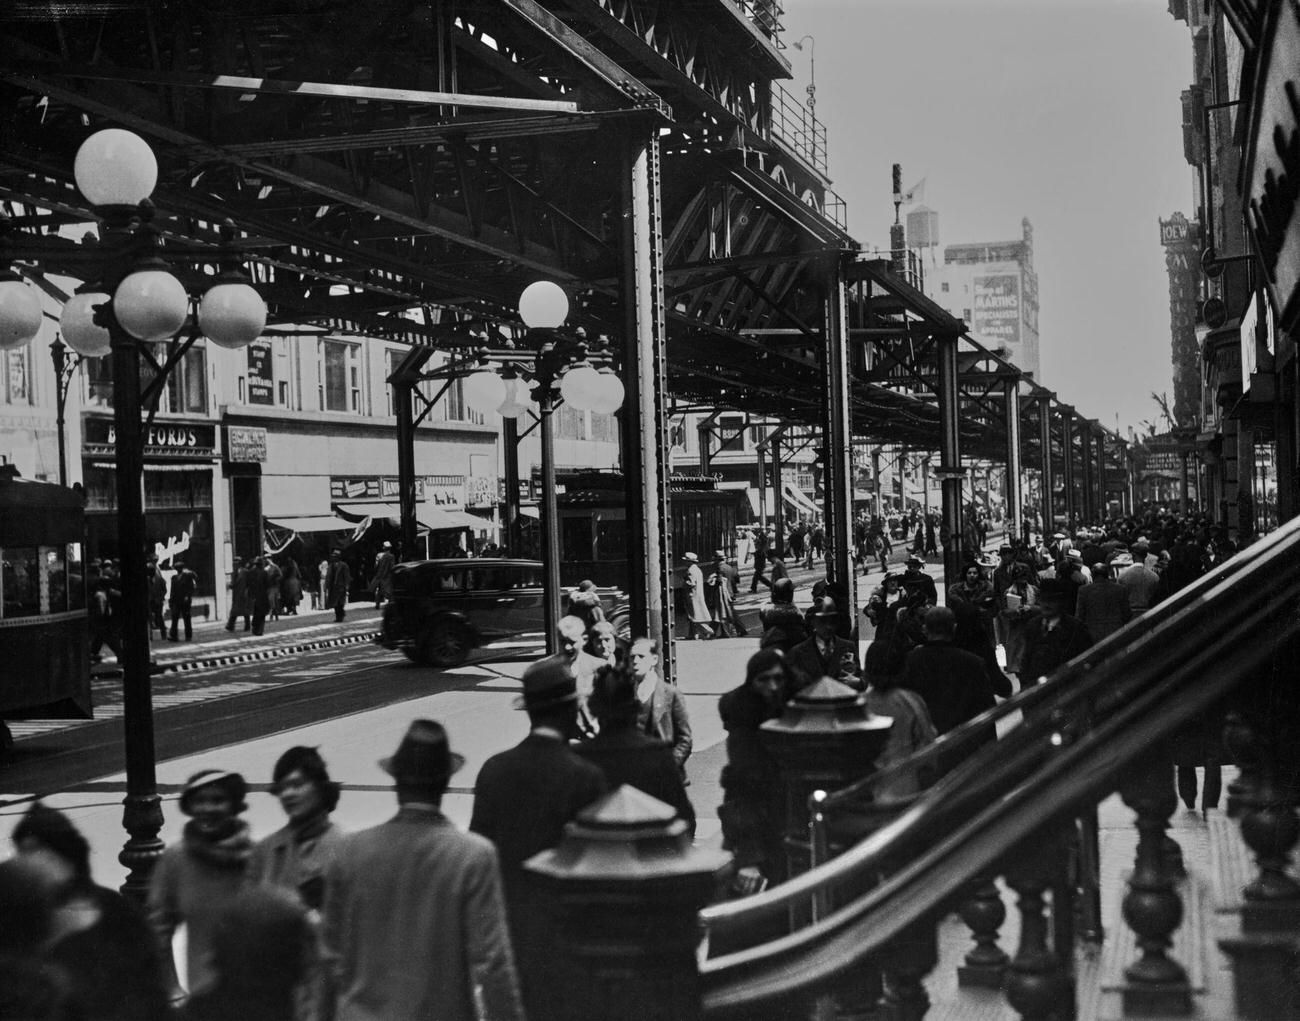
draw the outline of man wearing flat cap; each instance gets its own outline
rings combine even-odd
[[[811,609],[810,618],[813,630],[813,636],[793,646],[787,654],[787,663],[801,688],[814,684],[823,677],[829,677],[859,689],[863,687],[856,645],[853,641],[837,636],[837,628],[840,616],[838,606],[832,598],[824,596],[816,600]]]
[[[559,656],[550,656],[529,666],[522,676],[523,693],[517,707],[527,710],[531,731],[519,745],[490,757],[479,772],[470,829],[494,842],[500,857],[512,942],[528,1017],[540,1019],[558,1016],[562,991],[552,979],[555,911],[543,887],[522,865],[530,856],[559,844],[566,826],[582,809],[605,793],[608,785],[600,768],[572,751],[568,742],[578,735],[578,691],[572,667]]]
[[[400,810],[389,822],[343,837],[326,876],[322,939],[337,995],[334,1021],[377,1021],[389,1018],[437,1018],[441,1021],[474,1021],[481,1017],[519,1021],[524,1018],[510,941],[497,851],[488,839],[459,831],[442,813],[439,806],[451,775],[463,765],[463,758],[451,751],[445,728],[433,720],[413,720],[394,755],[379,764],[394,780]]]

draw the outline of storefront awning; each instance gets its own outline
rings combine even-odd
[[[802,511],[820,516],[822,510],[802,492],[789,482],[784,482],[782,486],[783,495],[787,501]]]
[[[314,516],[286,517],[267,518],[267,526],[291,530],[298,533],[311,532],[321,532],[349,530],[355,529],[355,524],[333,515],[318,515]]]
[[[459,510],[445,509],[427,505],[416,505],[416,516],[418,523],[431,530],[481,529],[490,527],[491,522]],[[356,503],[333,505],[339,514],[357,521],[367,517],[387,519],[395,523],[400,522],[401,516],[400,505],[395,503]]]

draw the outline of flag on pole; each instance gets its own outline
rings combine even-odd
[[[907,205],[922,204],[924,201],[924,194],[926,179],[923,178],[908,190],[895,194],[894,199],[896,203]]]

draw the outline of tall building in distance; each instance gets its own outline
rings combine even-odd
[[[1201,235],[1199,223],[1189,220],[1180,212],[1175,212],[1170,219],[1160,221],[1161,240],[1164,248],[1169,285],[1173,396],[1172,412],[1175,423],[1181,426],[1198,424],[1201,400],[1201,369],[1199,343],[1196,327],[1201,275],[1199,261]]]
[[[934,299],[949,312],[965,321],[973,335],[988,347],[1003,355],[1025,372],[1035,377],[1039,376],[1038,281],[1033,265],[1033,228],[1026,217],[1022,222],[1022,236],[1019,240],[969,243],[945,246],[943,264],[928,272],[928,289]]]

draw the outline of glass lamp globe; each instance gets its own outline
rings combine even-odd
[[[521,294],[519,301],[520,316],[527,327],[535,329],[554,329],[560,327],[568,316],[569,304],[567,295],[560,286],[550,281],[535,281],[527,286]]]
[[[152,194],[157,182],[158,170],[156,159],[148,144],[136,134],[119,128],[110,128],[96,132],[83,142],[76,155],[74,163],[74,176],[78,188],[88,201],[95,206],[122,205],[137,205]]]
[[[463,378],[463,392],[465,401],[474,409],[483,413],[495,411],[505,400],[507,393],[505,381],[493,371],[481,370]]]
[[[611,369],[605,368],[598,372],[599,384],[596,393],[596,398],[592,404],[591,411],[603,414],[613,414],[622,406],[625,396],[625,389],[622,383]]]
[[[38,334],[42,322],[42,309],[40,299],[33,289],[17,278],[0,280],[0,349],[16,348],[27,343]]]
[[[108,354],[111,346],[111,335],[107,329],[94,322],[95,306],[105,304],[110,300],[108,294],[101,292],[74,294],[64,305],[60,319],[60,328],[63,339],[71,350],[86,358],[97,358]]]
[[[182,284],[169,272],[157,268],[133,272],[119,284],[113,299],[113,310],[119,324],[132,336],[142,341],[153,342],[164,340],[174,336],[184,324],[189,310],[189,298]]]
[[[218,282],[205,292],[199,304],[198,320],[201,331],[218,346],[228,349],[237,349],[245,347],[257,339],[265,328],[267,315],[266,305],[257,291],[249,284],[236,281]]]
[[[496,409],[499,414],[506,418],[519,418],[527,412],[530,398],[528,385],[526,381],[518,377],[504,380],[506,396]]]
[[[593,402],[597,400],[602,385],[599,374],[591,365],[582,364],[571,369],[561,378],[561,394],[566,403],[579,410],[587,410],[592,408]]]

